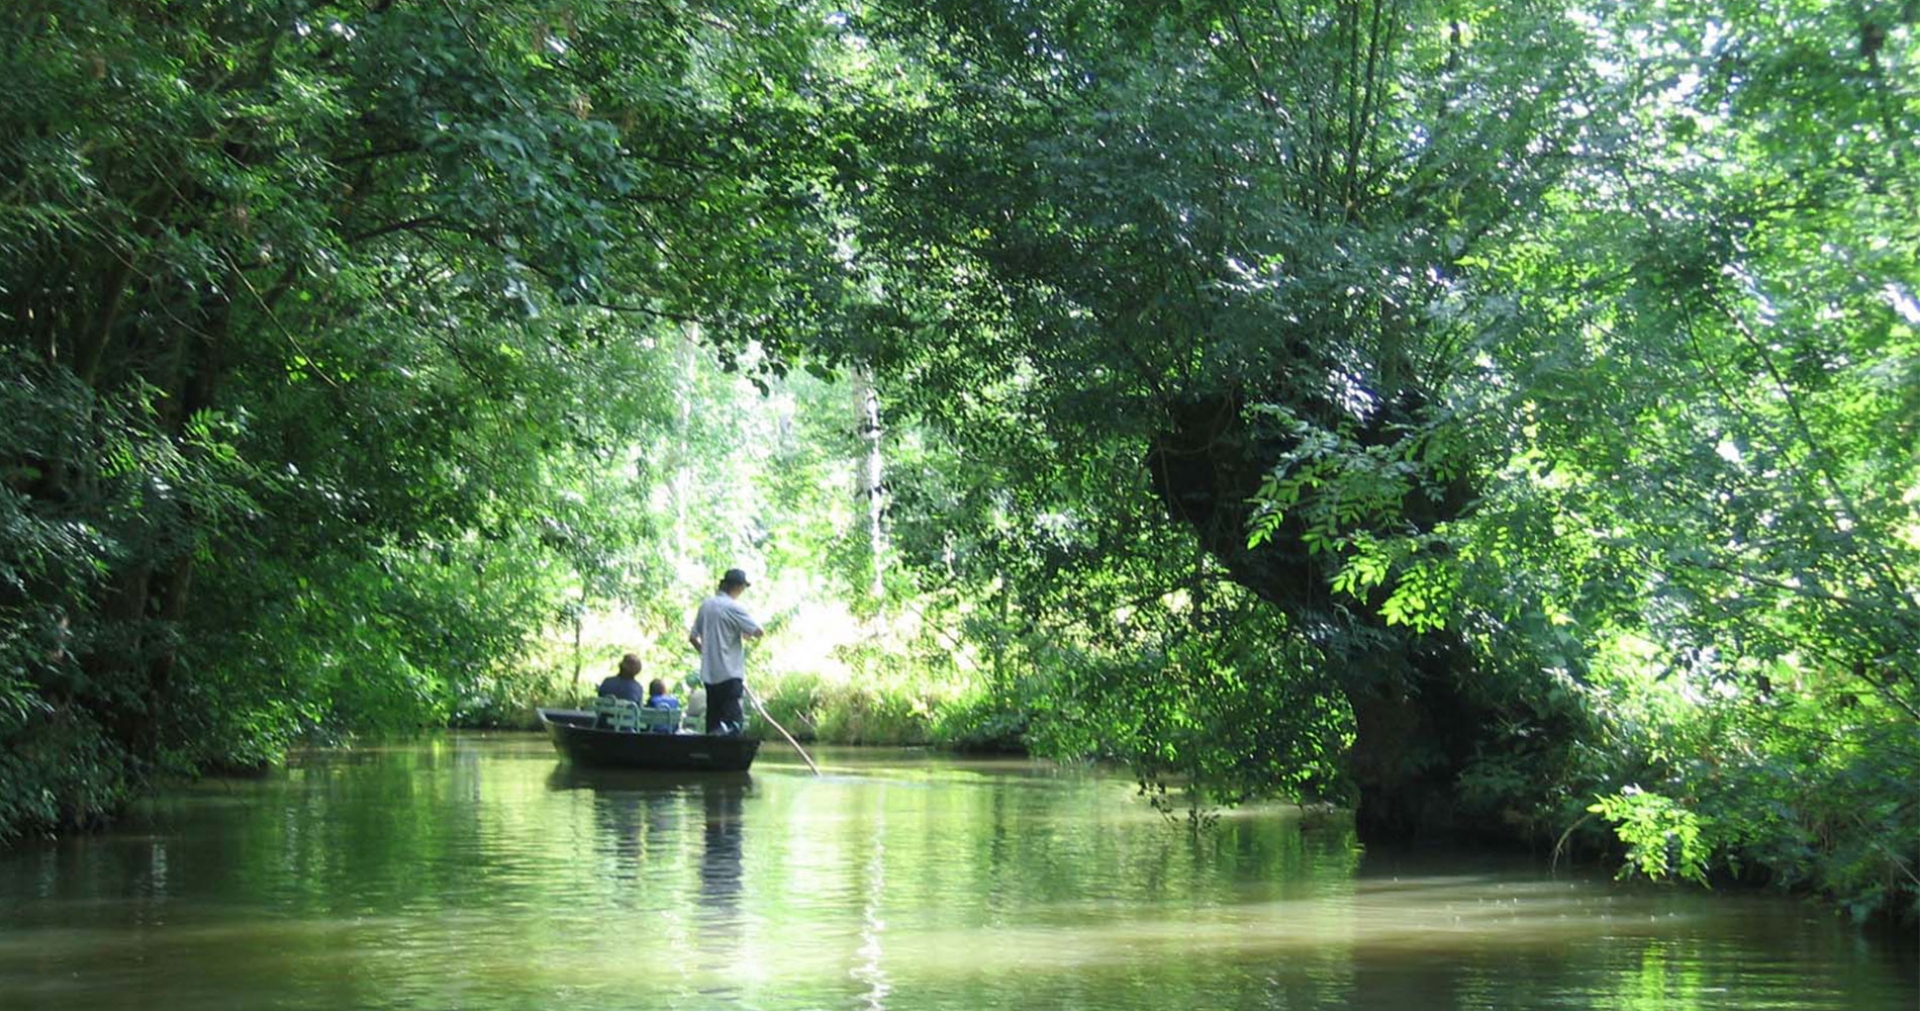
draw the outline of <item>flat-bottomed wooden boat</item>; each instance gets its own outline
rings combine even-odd
[[[759,749],[760,740],[745,737],[700,734],[636,732],[597,728],[595,713],[587,710],[538,709],[538,715],[557,751],[575,763],[594,767],[691,771],[736,772],[748,770]]]

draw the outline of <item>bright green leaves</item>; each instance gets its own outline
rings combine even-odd
[[[1626,848],[1626,864],[1618,874],[1623,878],[1635,872],[1656,880],[1678,877],[1705,885],[1711,849],[1703,833],[1707,821],[1670,798],[1629,786],[1590,805],[1587,810],[1606,819]]]
[[[1275,404],[1256,408],[1292,443],[1255,492],[1247,545],[1257,549],[1285,531],[1319,563],[1331,590],[1361,608],[1377,609],[1385,624],[1423,633],[1445,627],[1447,614],[1455,607],[1461,574],[1447,558],[1452,552],[1445,529],[1421,530],[1408,516],[1419,508],[1410,501],[1415,496],[1440,497],[1456,471],[1443,455],[1449,442],[1443,428],[1409,430],[1390,443],[1366,443],[1351,435],[1315,427]]]
[[[1381,541],[1366,534],[1354,536],[1346,562],[1333,576],[1330,583],[1335,592],[1358,599],[1365,599],[1370,590],[1383,584],[1394,565],[1393,553]],[[1310,548],[1319,541],[1307,540]]]
[[[1459,584],[1458,571],[1429,559],[1423,559],[1407,568],[1389,596],[1380,606],[1381,615],[1389,626],[1403,625],[1417,633],[1430,632],[1448,625],[1448,613],[1455,605]]]
[[[1688,875],[1705,865],[1850,892],[1880,868],[1865,905],[1887,902],[1900,867],[1874,849],[1888,825],[1856,823],[1833,848],[1801,848],[1810,823],[1834,831],[1824,801],[1788,785],[1796,764],[1821,779],[1828,766],[1792,758],[1846,741],[1893,739],[1918,715],[1913,604],[1920,559],[1899,531],[1915,526],[1911,393],[1889,383],[1911,372],[1912,334],[1899,298],[1916,284],[1911,139],[1915,135],[1914,28],[1901,14],[1816,4],[1731,2],[1705,8],[1663,4],[1596,7],[1587,25],[1593,74],[1580,97],[1597,111],[1539,213],[1514,219],[1509,242],[1482,243],[1457,265],[1484,305],[1509,292],[1511,313],[1466,312],[1477,334],[1473,368],[1458,375],[1448,403],[1496,441],[1484,459],[1506,461],[1483,483],[1475,512],[1449,527],[1464,596],[1574,677],[1604,736],[1588,763],[1602,784],[1647,783],[1661,799],[1614,800],[1605,811],[1644,868]],[[1883,748],[1837,761],[1836,788],[1867,807],[1891,798],[1883,778],[1915,775],[1911,749]],[[1631,663],[1618,659],[1624,641],[1647,645]]]

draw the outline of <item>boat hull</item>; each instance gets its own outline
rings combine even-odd
[[[700,772],[738,772],[748,770],[762,742],[745,737],[696,734],[638,733],[596,729],[594,713],[583,710],[539,709],[539,717],[557,751],[579,765],[607,768],[649,769]]]

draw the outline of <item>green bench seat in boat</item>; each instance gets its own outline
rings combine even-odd
[[[594,701],[593,710],[596,716],[596,727],[625,732],[680,733],[684,715],[680,710],[643,707],[629,700],[602,695]]]

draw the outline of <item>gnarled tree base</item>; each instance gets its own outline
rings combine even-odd
[[[1363,842],[1396,842],[1487,834],[1487,826],[1460,813],[1459,775],[1498,726],[1501,714],[1463,690],[1473,676],[1468,650],[1450,633],[1415,634],[1403,628],[1389,628],[1379,614],[1358,600],[1333,598],[1320,557],[1307,550],[1298,519],[1289,519],[1259,548],[1248,547],[1250,500],[1289,447],[1284,439],[1256,431],[1247,421],[1239,399],[1221,396],[1187,403],[1151,447],[1149,459],[1158,492],[1172,517],[1192,527],[1205,549],[1224,564],[1234,580],[1284,611],[1327,657],[1345,690],[1355,718],[1356,738],[1348,762],[1358,792],[1357,827]],[[1461,514],[1471,500],[1470,489],[1456,481],[1441,497],[1409,496],[1405,520],[1423,528]],[[1382,438],[1391,426],[1407,422],[1406,411],[1382,410],[1362,440]]]

